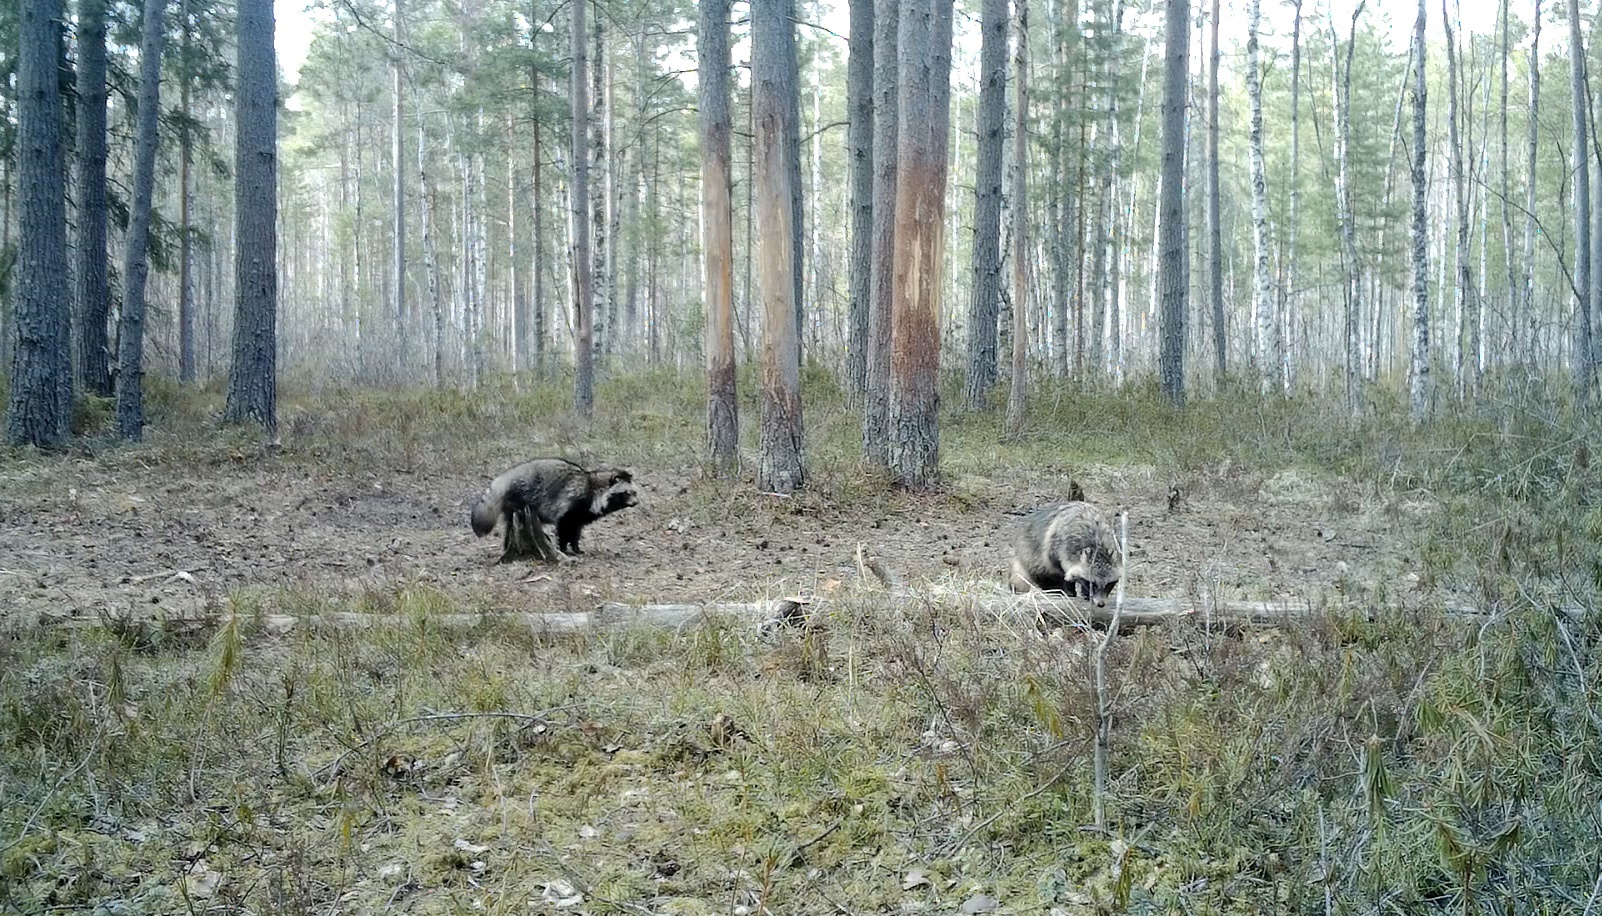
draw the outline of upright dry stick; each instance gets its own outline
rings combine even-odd
[[[1111,720],[1111,707],[1106,680],[1105,655],[1107,647],[1117,635],[1122,614],[1124,589],[1122,579],[1127,578],[1127,568],[1115,594],[1114,613],[1095,655],[1095,674],[1097,729],[1094,753],[1094,816],[1096,829],[1103,830],[1107,828],[1106,811],[1107,763],[1110,744]],[[1120,529],[1119,540],[1120,551],[1126,562],[1128,557],[1127,524],[1127,509],[1119,512]]]

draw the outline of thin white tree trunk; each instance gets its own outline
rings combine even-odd
[[[1250,127],[1249,148],[1254,257],[1254,305],[1257,327],[1256,356],[1262,393],[1267,396],[1278,387],[1277,348],[1274,343],[1275,325],[1270,289],[1268,244],[1266,171],[1263,152],[1262,84],[1259,58],[1260,0],[1250,0],[1248,17],[1247,82],[1250,111]]]

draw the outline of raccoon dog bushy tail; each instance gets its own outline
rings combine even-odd
[[[481,537],[491,532],[500,518],[506,518],[506,545],[508,556],[519,552],[514,542],[525,533],[535,541],[535,550],[544,552],[544,524],[555,525],[561,550],[579,554],[578,541],[582,527],[608,514],[638,504],[637,493],[630,471],[614,468],[588,470],[571,461],[559,458],[540,458],[519,465],[494,478],[472,511],[470,520],[474,532]]]

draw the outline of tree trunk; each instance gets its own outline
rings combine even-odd
[[[190,122],[192,115],[191,95],[193,78],[192,29],[188,0],[180,0],[181,36],[179,73],[180,83],[180,109],[184,122],[180,130],[180,168],[179,191],[180,198],[179,305],[179,381],[183,384],[192,383],[196,377],[194,319],[192,220],[193,184],[193,140]]]
[[[545,191],[543,179],[543,162],[544,152],[541,117],[538,99],[542,84],[542,79],[536,66],[531,73],[531,84],[534,88],[532,169],[533,179],[531,204],[533,213],[531,256],[532,353],[533,367],[542,376],[545,370],[546,343],[547,339],[544,276],[545,259],[544,254],[544,207]]]
[[[848,142],[851,165],[851,227],[848,275],[848,328],[846,390],[849,402],[855,406],[863,402],[867,385],[867,347],[869,328],[873,210],[873,128],[874,0],[850,0],[850,27],[847,94],[849,115]]]
[[[1181,407],[1185,404],[1184,359],[1188,305],[1187,254],[1184,223],[1185,215],[1184,171],[1186,137],[1185,120],[1189,41],[1189,0],[1165,0],[1165,62],[1162,125],[1161,180],[1159,210],[1158,283],[1161,299],[1159,370],[1162,392],[1172,406]]]
[[[1590,146],[1588,130],[1588,95],[1585,71],[1585,49],[1578,0],[1569,0],[1571,84],[1573,101],[1573,149],[1570,165],[1574,171],[1575,265],[1573,273],[1575,305],[1575,319],[1573,346],[1573,380],[1577,400],[1584,404],[1590,401],[1594,370],[1590,303],[1591,295],[1591,251]]]
[[[76,259],[77,263],[79,379],[84,389],[98,396],[109,396],[114,392],[109,363],[108,327],[109,299],[107,252],[107,115],[106,0],[81,0],[79,6],[77,92],[77,171],[78,211]]]
[[[790,172],[792,273],[795,337],[798,364],[802,359],[807,304],[804,295],[804,267],[805,213],[803,205],[804,190],[801,167],[800,75],[796,34],[796,15],[795,0],[782,0],[786,29],[784,35],[783,62],[787,70],[787,94],[783,100],[783,119],[786,169]]]
[[[973,249],[973,285],[968,320],[967,374],[964,400],[969,411],[983,408],[997,376],[997,329],[1001,282],[1000,220],[1002,196],[1002,170],[1008,31],[1008,0],[983,0],[980,11],[981,45]],[[1024,133],[1015,134],[1015,146],[1024,143]],[[1014,213],[1022,205],[1015,188]]]
[[[277,75],[275,62],[273,0],[240,0],[238,7],[238,60],[236,72],[236,189],[235,280],[236,312],[228,395],[222,418],[230,422],[256,421],[270,435],[276,435],[277,263]]]
[[[16,270],[17,281],[13,323],[15,337],[10,376],[7,433],[8,443],[46,448],[61,446],[69,439],[71,414],[70,317],[65,203],[67,199],[57,52],[62,12],[58,0],[24,0],[20,5],[20,48],[17,59],[18,119],[16,149],[20,219],[20,242]]]
[[[1285,391],[1289,392],[1294,382],[1292,357],[1294,340],[1293,331],[1293,320],[1300,297],[1299,284],[1299,247],[1300,186],[1299,175],[1300,125],[1299,110],[1301,67],[1301,44],[1302,0],[1294,0],[1291,89],[1291,139],[1290,154],[1288,239],[1284,260],[1288,263],[1285,286],[1281,293],[1283,305],[1280,320],[1279,346],[1280,372]]]
[[[1278,364],[1274,339],[1276,330],[1271,300],[1269,272],[1266,171],[1263,152],[1262,79],[1259,60],[1260,0],[1251,0],[1248,14],[1247,83],[1250,111],[1250,127],[1249,148],[1254,259],[1253,279],[1254,309],[1257,327],[1256,356],[1261,393],[1266,396],[1278,389]]]
[[[1013,194],[1012,212],[1013,264],[1012,378],[1007,407],[1006,424],[1008,434],[1015,437],[1021,434],[1024,416],[1027,377],[1029,270],[1029,251],[1027,205],[1028,133],[1028,39],[1027,0],[1018,0],[1017,46],[1015,64],[1016,83]],[[1004,52],[1006,40],[1004,17],[999,41]],[[1003,99],[996,102],[997,109],[1004,109]]]
[[[791,136],[786,129],[786,108],[798,89],[792,80],[795,72],[785,58],[793,51],[793,26],[786,14],[791,4],[769,0],[752,6],[752,103],[755,122],[756,245],[757,283],[763,306],[763,380],[761,398],[760,460],[757,483],[763,491],[790,493],[804,483],[802,422],[794,276],[796,270],[790,160]]]
[[[902,0],[898,76],[902,128],[898,141],[898,182],[896,206],[895,285],[893,309],[890,467],[899,486],[922,491],[938,484],[939,446],[939,351],[946,194],[953,0]]]
[[[1454,343],[1454,381],[1459,397],[1463,395],[1466,376],[1465,344],[1463,323],[1467,314],[1471,280],[1468,250],[1470,228],[1469,205],[1463,146],[1459,131],[1460,111],[1460,84],[1454,32],[1445,0],[1442,5],[1448,67],[1448,107],[1447,116],[1455,223],[1454,274],[1454,311],[1458,319]]]
[[[738,467],[738,429],[733,317],[732,199],[729,24],[730,0],[701,0],[698,41],[699,111],[702,194],[702,222],[706,301],[706,359],[708,391],[707,444],[713,469],[722,474],[730,474]]]
[[[1212,315],[1215,369],[1220,379],[1227,371],[1227,333],[1223,300],[1222,241],[1219,192],[1219,98],[1218,77],[1221,55],[1219,42],[1220,0],[1213,0],[1211,23],[1212,50],[1209,65],[1207,163],[1207,207],[1206,211],[1209,259],[1208,268],[1208,297]]]
[[[870,273],[870,305],[863,429],[863,455],[868,464],[888,468],[889,452],[891,339],[892,335],[892,300],[895,289],[894,271],[898,169],[899,105],[897,55],[900,24],[899,0],[876,0],[874,49],[873,212]]]
[[[591,134],[591,157],[590,214],[592,222],[592,278],[594,306],[591,324],[594,363],[604,367],[610,350],[612,329],[610,325],[612,291],[609,285],[609,244],[610,174],[608,118],[609,100],[605,76],[608,66],[600,7],[597,2],[593,27],[592,120],[588,123]]]
[[[1428,245],[1426,113],[1427,108],[1426,39],[1427,0],[1420,0],[1413,38],[1414,83],[1412,147],[1410,171],[1413,190],[1412,232],[1413,310],[1413,327],[1410,368],[1410,406],[1414,421],[1421,421],[1427,413],[1431,366],[1428,295]]]
[[[572,143],[570,190],[573,272],[575,293],[574,319],[575,410],[585,418],[593,414],[593,325],[595,302],[594,279],[590,233],[589,144],[589,120],[588,77],[586,61],[587,32],[585,20],[587,0],[577,0],[571,6],[571,122],[570,135]]]
[[[1059,186],[1053,190],[1061,196],[1059,244],[1055,259],[1057,296],[1054,305],[1052,328],[1056,346],[1054,367],[1057,378],[1064,378],[1082,366],[1083,341],[1079,275],[1081,262],[1078,256],[1082,249],[1079,227],[1080,195],[1064,191],[1077,182],[1068,155],[1072,130],[1067,121],[1073,111],[1076,68],[1078,64],[1079,0],[1068,0],[1060,28],[1063,39],[1060,84],[1057,88],[1058,107],[1057,118],[1064,124],[1062,141],[1053,152],[1061,160],[1058,168]],[[1077,342],[1070,351],[1070,333]],[[1074,326],[1070,332],[1070,315]],[[1070,352],[1075,355],[1071,364]]]
[[[132,187],[123,266],[124,302],[120,317],[118,340],[118,369],[116,376],[118,434],[124,439],[138,440],[142,437],[143,419],[142,379],[147,277],[149,270],[148,245],[153,200],[162,55],[165,36],[165,0],[146,0],[140,52],[140,69]]]
[[[1525,220],[1521,283],[1522,297],[1519,309],[1515,309],[1512,318],[1517,323],[1521,317],[1529,325],[1523,350],[1515,349],[1515,358],[1522,358],[1532,367],[1535,359],[1536,323],[1534,287],[1536,248],[1536,204],[1539,126],[1540,60],[1540,37],[1541,27],[1540,0],[1535,0],[1529,61],[1529,90],[1527,148],[1527,181],[1525,203]]]
[[[404,119],[402,62],[399,49],[395,49],[391,63],[393,100],[392,146],[393,189],[392,194],[393,220],[391,293],[395,340],[394,362],[401,377],[405,378],[405,368],[410,357],[405,291],[406,287],[406,185],[404,153]],[[393,29],[396,45],[405,46],[403,22],[404,0],[395,0]]]
[[[1336,71],[1334,80],[1337,176],[1336,187],[1337,218],[1346,276],[1343,343],[1346,403],[1349,411],[1356,415],[1360,407],[1359,319],[1362,312],[1361,272],[1356,247],[1351,198],[1350,155],[1350,78],[1357,23],[1367,0],[1360,0],[1353,12],[1351,33],[1342,62],[1338,38],[1331,20],[1332,60]]]

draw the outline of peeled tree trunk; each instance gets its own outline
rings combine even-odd
[[[236,314],[233,337],[233,360],[223,418],[229,422],[258,422],[270,435],[276,433],[277,267],[277,76],[273,41],[274,33],[273,0],[238,0],[238,61],[236,73],[236,225],[235,276]]]
[[[1257,326],[1256,357],[1262,395],[1268,395],[1279,387],[1279,367],[1277,358],[1276,333],[1269,274],[1266,171],[1263,152],[1262,79],[1259,56],[1260,0],[1250,0],[1248,20],[1247,69],[1246,75],[1250,112],[1249,158],[1251,189],[1251,213],[1253,229],[1253,281],[1254,309]]]
[[[888,467],[889,455],[891,331],[896,225],[895,214],[898,177],[898,155],[899,112],[897,54],[900,23],[899,0],[875,0],[874,70],[873,189],[869,323],[863,426],[863,457],[868,464],[882,468]]]
[[[64,445],[70,435],[71,402],[69,298],[65,203],[66,199],[57,54],[61,10],[58,0],[21,0],[16,83],[18,88],[16,156],[20,222],[13,323],[15,337],[11,365],[6,433],[9,444],[49,448]]]
[[[973,286],[968,318],[967,377],[965,391],[966,407],[971,410],[982,409],[997,378],[997,330],[1001,283],[1001,254],[1000,225],[1002,194],[1002,171],[1008,31],[1008,0],[981,0],[981,47],[973,253]],[[1016,213],[1022,201],[1015,197],[1013,207]],[[1016,143],[1023,142],[1020,132]]]
[[[1428,290],[1429,260],[1428,191],[1426,168],[1427,150],[1426,139],[1427,84],[1425,68],[1427,0],[1420,0],[1413,37],[1414,75],[1412,157],[1410,172],[1413,190],[1412,235],[1413,305],[1409,400],[1414,421],[1422,420],[1427,412],[1430,373],[1431,369]]]
[[[785,108],[796,90],[785,54],[793,50],[787,4],[781,0],[757,0],[752,7],[752,103],[755,123],[754,159],[757,283],[763,310],[763,352],[758,487],[767,492],[790,493],[804,484],[803,437],[794,277],[795,265],[793,202]]]
[[[162,54],[165,36],[165,0],[145,0],[137,113],[133,181],[123,269],[124,301],[119,324],[116,388],[118,432],[122,439],[140,440],[143,426],[142,369],[147,280],[149,269],[148,247],[154,182]]]
[[[701,0],[698,44],[699,104],[704,278],[707,311],[706,350],[708,393],[707,439],[712,466],[721,473],[730,473],[738,466],[738,426],[734,346],[731,151],[732,126],[729,96],[729,24],[730,0]]]
[[[938,483],[939,445],[939,390],[938,377],[946,189],[948,162],[950,65],[952,38],[953,0],[902,0],[898,71],[902,128],[898,144],[894,304],[893,309],[890,468],[898,485],[914,490],[928,490]]]

